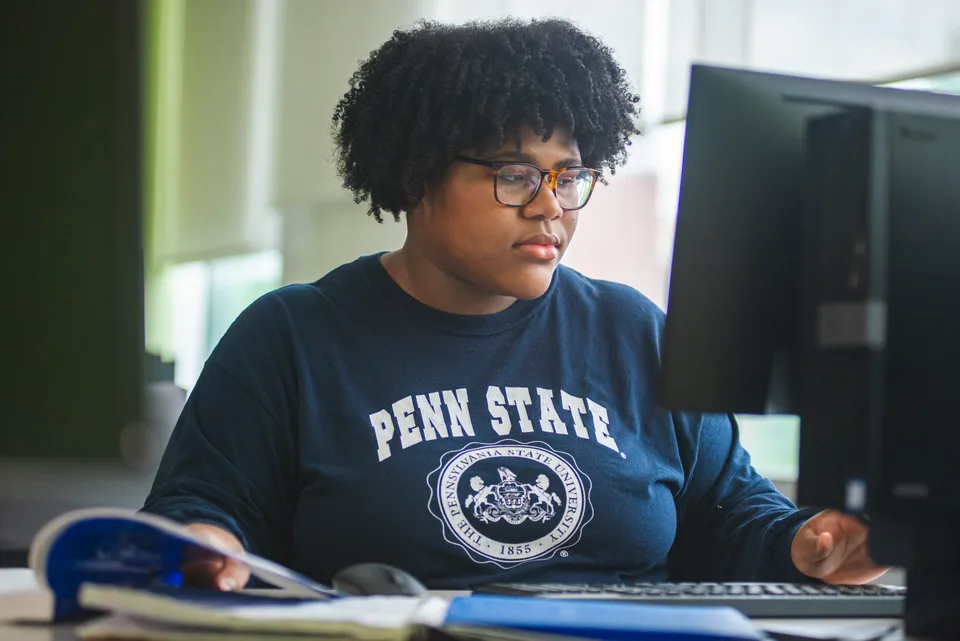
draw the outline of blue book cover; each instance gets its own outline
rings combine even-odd
[[[178,523],[156,515],[129,510],[106,508],[93,508],[68,512],[50,521],[35,536],[30,548],[29,564],[41,587],[48,591],[53,601],[51,617],[54,621],[81,618],[95,614],[79,604],[77,598],[80,586],[87,583],[134,587],[179,586],[182,581],[180,568],[191,552],[200,548],[236,559],[249,567],[252,575],[265,583],[285,590],[290,594],[318,599],[339,597],[333,590],[285,567],[256,555],[225,550],[194,534]]]
[[[731,608],[721,607],[677,606],[646,604],[544,599],[478,595],[453,599],[446,616],[445,625],[458,626],[491,626],[573,637],[583,637],[605,641],[641,640],[646,641],[738,641],[761,640],[766,637],[743,614]]]

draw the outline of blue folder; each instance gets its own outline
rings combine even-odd
[[[479,595],[453,599],[445,621],[447,626],[470,626],[499,627],[572,637],[583,637],[605,641],[737,641],[760,640],[767,638],[745,616],[732,608],[705,606],[679,606],[591,601],[555,600],[542,598]]]

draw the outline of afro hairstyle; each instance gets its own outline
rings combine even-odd
[[[552,18],[525,22],[509,19],[449,25],[424,20],[407,30],[396,30],[390,39],[364,59],[349,81],[349,89],[337,104],[332,124],[338,174],[358,204],[369,202],[368,214],[382,223],[382,212],[390,212],[397,221],[420,202],[428,188],[438,185],[458,153],[470,148],[477,153],[498,148],[519,137],[520,129],[526,125],[545,140],[558,128],[566,131],[577,141],[585,166],[612,173],[626,161],[630,138],[637,133],[638,97],[630,91],[624,69],[619,65],[609,47],[566,20]]]

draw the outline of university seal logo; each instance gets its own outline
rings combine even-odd
[[[543,442],[521,443],[511,439],[492,444],[470,444],[457,451],[444,454],[438,467],[428,477],[430,511],[441,523],[445,539],[461,548],[477,562],[493,563],[504,568],[535,560],[548,558],[578,543],[583,528],[594,516],[590,500],[591,482],[568,453],[558,452]]]

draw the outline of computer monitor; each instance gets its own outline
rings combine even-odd
[[[90,2],[33,1],[0,3],[0,66],[2,79],[0,165],[3,232],[3,379],[0,421],[0,551],[11,546],[22,552],[28,535],[45,519],[64,509],[111,501],[110,493],[90,488],[87,471],[136,465],[144,439],[144,383],[149,371],[144,348],[144,287],[143,244],[145,106],[143,100],[146,64],[143,49],[143,3],[139,0],[97,0]],[[111,491],[117,483],[101,479]]]
[[[955,468],[960,449],[960,431],[954,424],[960,387],[960,258],[960,97],[701,65],[692,68],[675,244],[668,295],[660,399],[670,409],[745,414],[784,413],[800,416],[800,470],[797,501],[805,506],[848,510],[871,520],[871,552],[878,561],[908,568],[907,626],[915,632],[928,632],[921,622],[950,626],[958,633],[960,582],[960,479]]]

